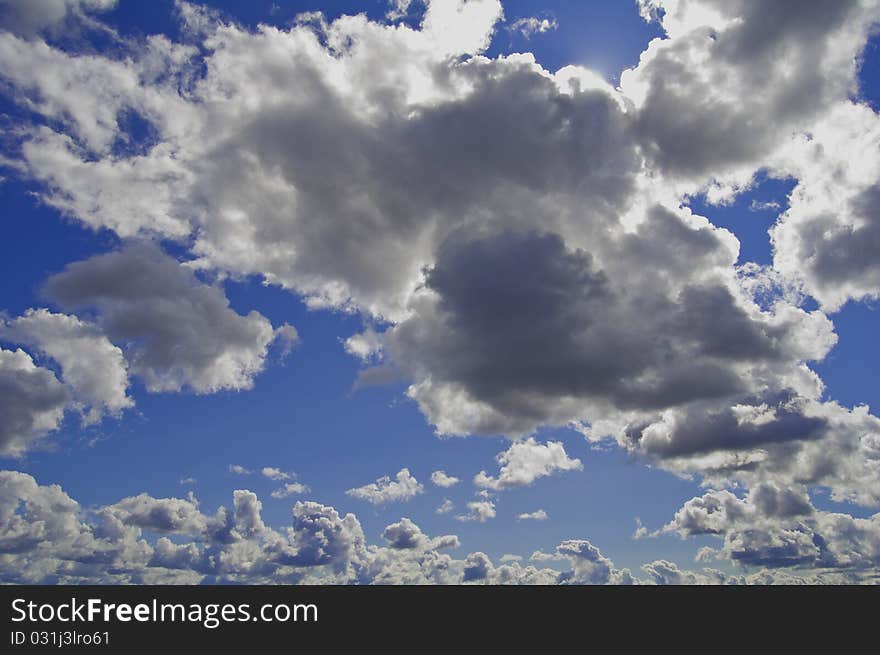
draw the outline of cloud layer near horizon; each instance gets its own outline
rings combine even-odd
[[[192,493],[183,498],[155,498],[146,494],[125,498],[113,504],[86,510],[56,485],[40,485],[32,476],[14,471],[0,471],[0,582],[9,583],[100,584],[190,584],[194,583],[307,584],[754,584],[864,581],[880,558],[877,542],[880,526],[877,519],[857,521],[851,528],[846,516],[827,514],[823,519],[828,552],[838,549],[847,559],[821,561],[823,569],[809,578],[784,572],[786,550],[764,542],[751,546],[772,554],[755,561],[768,567],[747,575],[732,576],[716,570],[686,571],[662,559],[643,565],[644,578],[635,577],[628,569],[619,569],[588,540],[564,540],[552,554],[534,554],[531,559],[538,564],[548,560],[561,562],[562,570],[510,561],[495,565],[484,552],[471,552],[461,560],[441,551],[462,546],[455,534],[430,538],[408,517],[387,526],[381,535],[386,545],[370,545],[356,516],[313,501],[298,501],[292,508],[291,525],[281,532],[263,523],[261,502],[253,491],[235,490],[232,505],[206,515]],[[705,519],[682,517],[692,509],[686,507],[666,529],[706,531]],[[710,529],[720,532],[736,519],[736,509],[728,509]],[[752,502],[767,503],[752,497],[742,503],[748,516]],[[772,534],[763,537],[748,531],[750,540],[779,538]],[[797,513],[774,504],[775,511]]]

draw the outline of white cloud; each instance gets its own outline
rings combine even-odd
[[[540,562],[559,561],[565,561],[565,556],[561,555],[557,552],[549,553],[539,550],[532,552],[529,558],[532,561]]]
[[[277,499],[281,499],[300,494],[308,493],[310,489],[308,486],[298,482],[291,483],[287,483],[282,486],[271,493],[271,497]]]
[[[268,479],[275,481],[284,481],[292,479],[293,475],[274,467],[265,467],[261,469],[261,474]]]
[[[456,515],[455,519],[463,522],[474,521],[481,523],[485,522],[496,517],[496,511],[494,502],[487,500],[481,501],[472,501],[465,504],[468,510],[468,514]]]
[[[381,338],[373,329],[368,327],[364,332],[352,336],[345,340],[344,347],[347,353],[367,362],[380,357],[383,348]]]
[[[252,471],[240,465],[230,465],[228,471],[236,475],[248,475],[252,473]]]
[[[659,585],[715,585],[732,583],[729,575],[717,570],[705,569],[701,572],[697,572],[682,570],[676,563],[665,560],[656,560],[641,567],[644,572],[648,574],[652,582]]]
[[[410,473],[408,469],[403,468],[396,474],[394,482],[389,476],[384,476],[371,483],[361,487],[349,489],[346,493],[354,498],[368,502],[375,505],[380,505],[391,502],[402,502],[407,501],[424,492],[424,487]]]
[[[444,499],[440,506],[439,505],[435,511],[438,514],[447,514],[453,511],[455,506],[453,502],[448,499]]]
[[[438,470],[431,473],[431,481],[435,486],[443,488],[449,488],[459,483],[460,479],[447,474],[442,470]]]
[[[633,584],[633,578],[628,569],[619,570],[615,568],[613,562],[602,554],[600,550],[588,541],[584,540],[567,540],[556,547],[556,554],[568,558],[572,566],[571,570],[565,572],[559,577],[561,584]]]
[[[403,518],[398,522],[387,526],[382,533],[382,537],[392,549],[407,550],[417,549],[426,550],[436,550],[460,547],[460,541],[456,535],[446,535],[432,539],[425,535],[415,523],[407,518]]]
[[[866,104],[838,103],[826,116],[811,127],[809,134],[800,135],[778,153],[774,166],[799,180],[790,196],[790,207],[770,230],[774,250],[773,266],[788,277],[799,282],[804,291],[816,298],[828,311],[838,311],[848,300],[880,297],[880,268],[876,256],[880,242],[880,215],[877,210],[880,187],[880,116]]]
[[[524,37],[528,39],[535,34],[542,34],[558,29],[558,22],[555,17],[550,16],[548,17],[526,17],[520,18],[514,21],[509,25],[508,29],[519,33]]]
[[[583,470],[583,465],[579,459],[568,457],[561,442],[550,442],[540,445],[533,437],[526,440],[513,443],[506,452],[499,453],[496,459],[501,467],[497,478],[490,477],[483,470],[473,478],[476,485],[487,489],[500,490],[529,485],[539,478],[548,476],[560,471]]]
[[[46,435],[59,427],[70,398],[68,389],[59,381],[51,370],[36,366],[30,356],[20,349],[13,351],[0,348],[0,441],[0,455],[18,457],[41,442]]]
[[[880,515],[864,518],[855,518],[847,514],[815,510],[804,487],[782,487],[774,483],[755,484],[743,499],[728,491],[710,491],[685,503],[672,520],[659,531],[676,533],[684,538],[697,535],[714,535],[723,540],[723,545],[713,556],[747,566],[774,569],[792,568],[835,569],[852,572],[875,571],[880,564]]]
[[[103,413],[118,414],[124,409],[134,406],[133,400],[127,395],[128,379],[127,366],[121,349],[113,345],[98,328],[73,316],[52,313],[45,309],[30,309],[16,319],[0,322],[0,339],[35,348],[57,362],[61,368],[62,381],[70,388],[75,401],[88,408],[87,421],[91,423],[100,419]]]
[[[200,534],[207,529],[208,520],[199,510],[198,503],[192,495],[184,499],[174,498],[155,498],[143,493],[136,496],[125,498],[106,508],[107,512],[125,524],[152,531],[171,534]]]
[[[527,513],[522,513],[517,516],[517,520],[525,520],[544,521],[548,519],[549,517],[546,511],[542,509],[540,509],[533,512]]]
[[[657,164],[666,172],[702,185],[745,172],[745,182],[768,155],[795,131],[809,129],[810,123],[837,101],[846,101],[854,85],[856,59],[880,10],[876,4],[854,1],[802,3],[797,10],[777,2],[769,6],[749,1],[725,2],[721,0],[648,0],[641,3],[644,8],[662,16],[662,24],[668,38],[654,40],[641,55],[639,66],[621,75],[621,88],[638,107],[640,128]],[[724,84],[716,82],[723,74]]]
[[[758,212],[769,211],[778,211],[781,207],[780,203],[776,201],[771,201],[761,202],[753,199],[749,206],[749,210]]]
[[[391,548],[406,549],[424,547],[427,543],[427,538],[417,525],[407,518],[403,518],[400,522],[389,525],[383,531],[382,536]]]

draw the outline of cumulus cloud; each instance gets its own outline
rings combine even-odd
[[[297,482],[287,483],[278,489],[274,490],[271,494],[271,497],[277,499],[282,499],[295,495],[307,493],[310,489],[307,485]]]
[[[392,21],[399,20],[406,17],[413,4],[413,0],[388,0],[388,9],[385,17]]]
[[[78,538],[85,531],[79,522],[80,506],[56,485],[41,486],[29,475],[13,471],[1,471],[0,476],[0,520],[2,524],[0,531],[0,548],[5,556],[18,553],[39,554],[41,550],[49,550],[61,544],[69,544]]]
[[[294,476],[290,473],[286,472],[274,467],[265,467],[261,469],[261,474],[268,479],[275,481],[284,481],[289,480]]]
[[[199,534],[207,528],[207,518],[199,511],[198,504],[192,494],[185,499],[173,498],[154,498],[146,494],[139,494],[138,496],[128,497],[111,506],[107,507],[105,511],[125,524],[157,532],[173,534]]]
[[[384,476],[369,484],[360,487],[347,490],[346,494],[354,498],[368,502],[375,505],[380,505],[392,502],[402,502],[407,501],[424,492],[424,486],[411,475],[408,469],[402,468],[396,475],[394,481],[388,476]]]
[[[413,521],[407,518],[403,518],[398,522],[387,526],[382,533],[383,538],[391,548],[408,550],[415,549],[436,550],[450,548],[456,548],[460,546],[460,541],[456,535],[446,535],[432,539],[425,535]]]
[[[400,522],[389,525],[383,531],[382,536],[392,548],[406,549],[422,547],[427,543],[427,538],[413,521],[407,518],[403,518]]]
[[[47,185],[43,200],[90,225],[108,227],[125,237],[147,232],[179,240],[194,235],[194,251],[204,263],[244,275],[255,274],[305,295],[313,306],[354,306],[385,317],[399,316],[437,242],[456,225],[477,220],[488,211],[497,216],[536,213],[563,189],[588,188],[597,194],[597,208],[620,201],[638,164],[633,152],[614,147],[626,139],[619,105],[610,86],[600,91],[569,76],[558,81],[540,69],[528,55],[491,62],[477,57],[452,65],[450,55],[479,53],[485,48],[502,10],[497,0],[441,1],[429,3],[420,28],[387,28],[358,17],[343,17],[326,25],[301,24],[284,31],[269,27],[256,33],[208,21],[207,33],[194,34],[210,52],[202,80],[194,48],[156,37],[127,60],[79,57],[0,34],[0,53],[10,62],[3,75],[48,117],[70,116],[70,133],[35,125],[21,145],[22,166]],[[132,111],[152,126],[156,141],[126,157],[113,156],[113,144],[130,137],[120,116]],[[474,129],[482,131],[486,116],[494,116],[490,147],[475,151]],[[512,93],[525,103],[512,114],[508,108]],[[581,111],[596,114],[586,123],[576,119]],[[327,57],[322,42],[344,56]],[[76,148],[82,143],[90,152],[85,159]],[[397,52],[392,61],[377,53]],[[541,158],[541,168],[525,164]],[[585,179],[574,170],[590,171]]]
[[[5,583],[119,584],[272,583],[370,584],[699,584],[724,582],[734,584],[774,584],[835,583],[859,581],[871,575],[851,568],[810,572],[761,568],[744,575],[728,576],[709,569],[696,572],[681,570],[676,564],[659,559],[642,567],[648,578],[636,579],[627,569],[620,569],[588,540],[565,540],[550,554],[531,558],[535,561],[559,561],[565,570],[522,565],[519,557],[507,554],[497,567],[484,552],[472,552],[459,560],[438,551],[462,546],[454,534],[430,538],[408,517],[388,525],[382,532],[383,546],[368,544],[358,517],[315,502],[297,502],[292,509],[290,526],[280,531],[263,522],[261,500],[251,491],[235,490],[230,508],[220,507],[212,514],[204,513],[192,493],[184,498],[155,498],[144,493],[107,505],[86,509],[56,485],[41,485],[30,475],[15,471],[0,471],[0,580]],[[788,503],[765,493],[762,500],[752,499],[768,512],[788,512]],[[848,525],[840,524],[837,533],[845,536]]]
[[[496,517],[496,510],[494,502],[490,500],[470,501],[466,505],[468,510],[467,514],[456,515],[455,519],[462,522],[475,521],[481,523],[485,522]]]
[[[640,4],[646,17],[659,18],[668,38],[653,40],[642,54],[637,67],[621,75],[621,87],[639,108],[639,128],[656,163],[671,174],[690,177],[700,185],[731,175],[738,168],[754,169],[795,130],[804,129],[835,101],[847,100],[854,85],[856,58],[879,11],[875,2],[814,0],[795,6],[777,2],[769,6],[753,0],[724,1],[720,0],[642,0]]]
[[[447,514],[453,511],[455,507],[454,503],[450,499],[446,499],[440,504],[435,511],[438,514]]]
[[[37,366],[29,355],[20,349],[13,351],[0,348],[0,455],[18,457],[39,443],[46,435],[59,427],[70,398],[69,390],[60,382],[51,370]]]
[[[293,523],[294,531],[293,544],[294,550],[287,561],[294,565],[303,566],[329,565],[338,572],[348,567],[350,561],[356,558],[365,547],[365,538],[360,524],[353,514],[339,515],[334,508],[308,501],[297,502],[293,509]]]
[[[564,584],[634,584],[634,579],[628,569],[617,570],[612,561],[603,555],[599,549],[586,540],[569,540],[561,543],[556,549],[556,555],[568,558],[572,568],[559,575],[559,583]]]
[[[32,348],[56,361],[60,367],[62,380],[70,389],[75,400],[89,409],[87,418],[90,423],[98,420],[104,412],[116,414],[133,405],[133,400],[127,395],[128,379],[127,366],[121,349],[111,343],[97,327],[72,316],[53,313],[45,309],[31,309],[15,319],[0,323],[0,339],[24,345]]]
[[[738,580],[720,571],[709,569],[704,569],[698,572],[683,570],[675,563],[665,560],[656,560],[641,567],[653,583],[660,585],[706,585],[735,584]]]
[[[683,217],[658,208],[645,231],[664,230],[649,251],[641,237],[625,236],[612,267],[631,257],[651,256],[659,267],[669,266],[668,277],[641,266],[625,274],[600,269],[589,252],[568,250],[559,236],[535,233],[507,233],[446,244],[427,279],[429,289],[416,316],[394,327],[386,341],[394,359],[409,363],[417,379],[409,392],[442,433],[529,432],[542,423],[563,423],[576,419],[586,405],[592,405],[597,416],[608,405],[623,410],[673,407],[696,401],[726,399],[756,386],[762,373],[795,376],[799,360],[822,357],[834,342],[832,326],[823,314],[782,305],[763,313],[729,282],[687,279],[694,271],[681,269],[682,261],[733,262],[724,233],[705,224],[688,227]],[[688,252],[690,257],[671,259],[673,251]],[[519,264],[526,258],[530,263],[527,273]],[[638,287],[630,285],[633,278],[642,278]]]
[[[53,369],[36,365],[30,354],[20,349],[14,351],[0,349],[0,375],[3,379],[4,400],[0,402],[0,455],[19,456],[36,447],[49,444],[45,437],[59,428],[67,410],[76,410],[80,415],[82,425],[94,425],[106,414],[117,416],[135,404],[128,394],[128,368],[121,349],[111,343],[98,327],[73,315],[57,314],[44,309],[30,309],[13,320],[0,316],[0,341],[26,346],[43,363],[56,365],[60,372],[60,381]]]
[[[439,470],[432,472],[431,481],[435,486],[443,488],[449,488],[459,483],[460,479],[445,473],[445,471]]]
[[[141,243],[127,246],[121,250],[71,264],[48,280],[45,286],[46,295],[65,309],[81,312],[92,312],[98,325],[113,341],[121,344],[132,373],[142,378],[150,392],[179,391],[185,387],[199,393],[210,393],[225,389],[250,389],[254,378],[264,367],[269,345],[276,335],[270,322],[255,310],[244,316],[234,312],[221,288],[201,283],[193,271],[152,245]]]
[[[827,569],[858,573],[875,571],[880,563],[880,515],[864,518],[856,518],[847,514],[815,510],[804,487],[781,487],[774,483],[754,485],[742,499],[726,490],[708,492],[685,503],[675,516],[661,531],[676,533],[683,537],[698,535],[713,535],[723,539],[723,546],[714,555],[748,567],[763,567],[771,570],[788,568]]]
[[[248,475],[252,473],[252,471],[240,465],[231,465],[227,468],[229,468],[229,472],[238,475]]]
[[[548,476],[560,471],[583,470],[583,465],[579,459],[568,457],[561,442],[550,442],[543,444],[537,443],[533,437],[523,441],[513,443],[507,451],[500,453],[496,458],[500,466],[498,477],[490,477],[483,470],[475,476],[474,482],[477,486],[496,491],[529,485],[539,478]]]
[[[778,154],[775,166],[799,180],[790,197],[790,206],[771,229],[775,268],[801,284],[803,289],[830,311],[836,311],[851,299],[875,298],[880,296],[880,270],[876,256],[880,247],[880,218],[877,208],[880,197],[880,153],[880,116],[865,104],[839,103],[805,135],[800,135]]]
[[[375,332],[372,328],[368,328],[363,332],[352,336],[345,340],[344,347],[346,352],[366,362],[380,357],[382,352],[382,343],[380,335]]]
[[[544,521],[548,519],[549,517],[546,511],[542,509],[540,509],[533,512],[527,513],[522,513],[517,516],[517,520],[525,520]]]

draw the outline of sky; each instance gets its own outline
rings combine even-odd
[[[0,580],[13,583],[666,584],[876,583],[880,578],[880,437],[876,300],[880,294],[880,60],[876,0],[759,3],[755,0],[528,1],[446,0],[139,2],[132,0],[0,0],[0,263]]]

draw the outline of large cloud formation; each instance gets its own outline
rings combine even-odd
[[[123,350],[127,366],[154,390],[248,388],[276,333],[265,317],[233,312],[221,291],[198,280],[193,270],[257,277],[300,294],[312,306],[360,312],[366,331],[347,340],[346,349],[370,364],[360,382],[402,377],[410,382],[408,393],[440,435],[502,434],[537,458],[481,482],[498,489],[574,466],[565,455],[558,466],[528,437],[541,427],[574,425],[591,441],[607,440],[677,474],[698,474],[709,487],[827,488],[834,499],[880,505],[880,421],[864,407],[848,408],[826,398],[823,382],[811,368],[837,341],[831,316],[847,302],[880,295],[878,194],[880,118],[857,97],[858,56],[880,17],[877,0],[818,0],[767,3],[756,0],[639,0],[639,9],[664,29],[614,88],[592,71],[574,66],[547,72],[530,54],[484,57],[503,12],[498,0],[427,0],[419,27],[352,16],[303,15],[287,30],[265,25],[250,31],[196,5],[178,2],[181,42],[158,36],[120,43],[123,55],[75,54],[21,31],[0,31],[1,76],[32,117],[18,126],[6,165],[40,185],[42,201],[92,228],[108,228],[124,239],[174,240],[194,257],[185,267],[155,246],[134,245],[72,265],[49,281],[46,293],[65,311],[80,313]],[[740,246],[734,235],[687,209],[687,198],[703,192],[710,203],[730,202],[760,175],[797,180],[788,208],[772,229],[773,265],[736,266]],[[26,410],[6,442],[18,449],[54,424],[57,401]],[[564,551],[591,563],[573,578],[613,578],[592,548],[571,543]],[[382,479],[357,496],[378,503],[396,483]],[[656,580],[684,575],[663,562],[650,569]],[[491,569],[476,554],[467,569],[474,580]],[[414,8],[398,1],[391,6],[393,19]],[[473,517],[484,521],[489,508],[471,507]],[[79,402],[103,403],[94,393]]]

